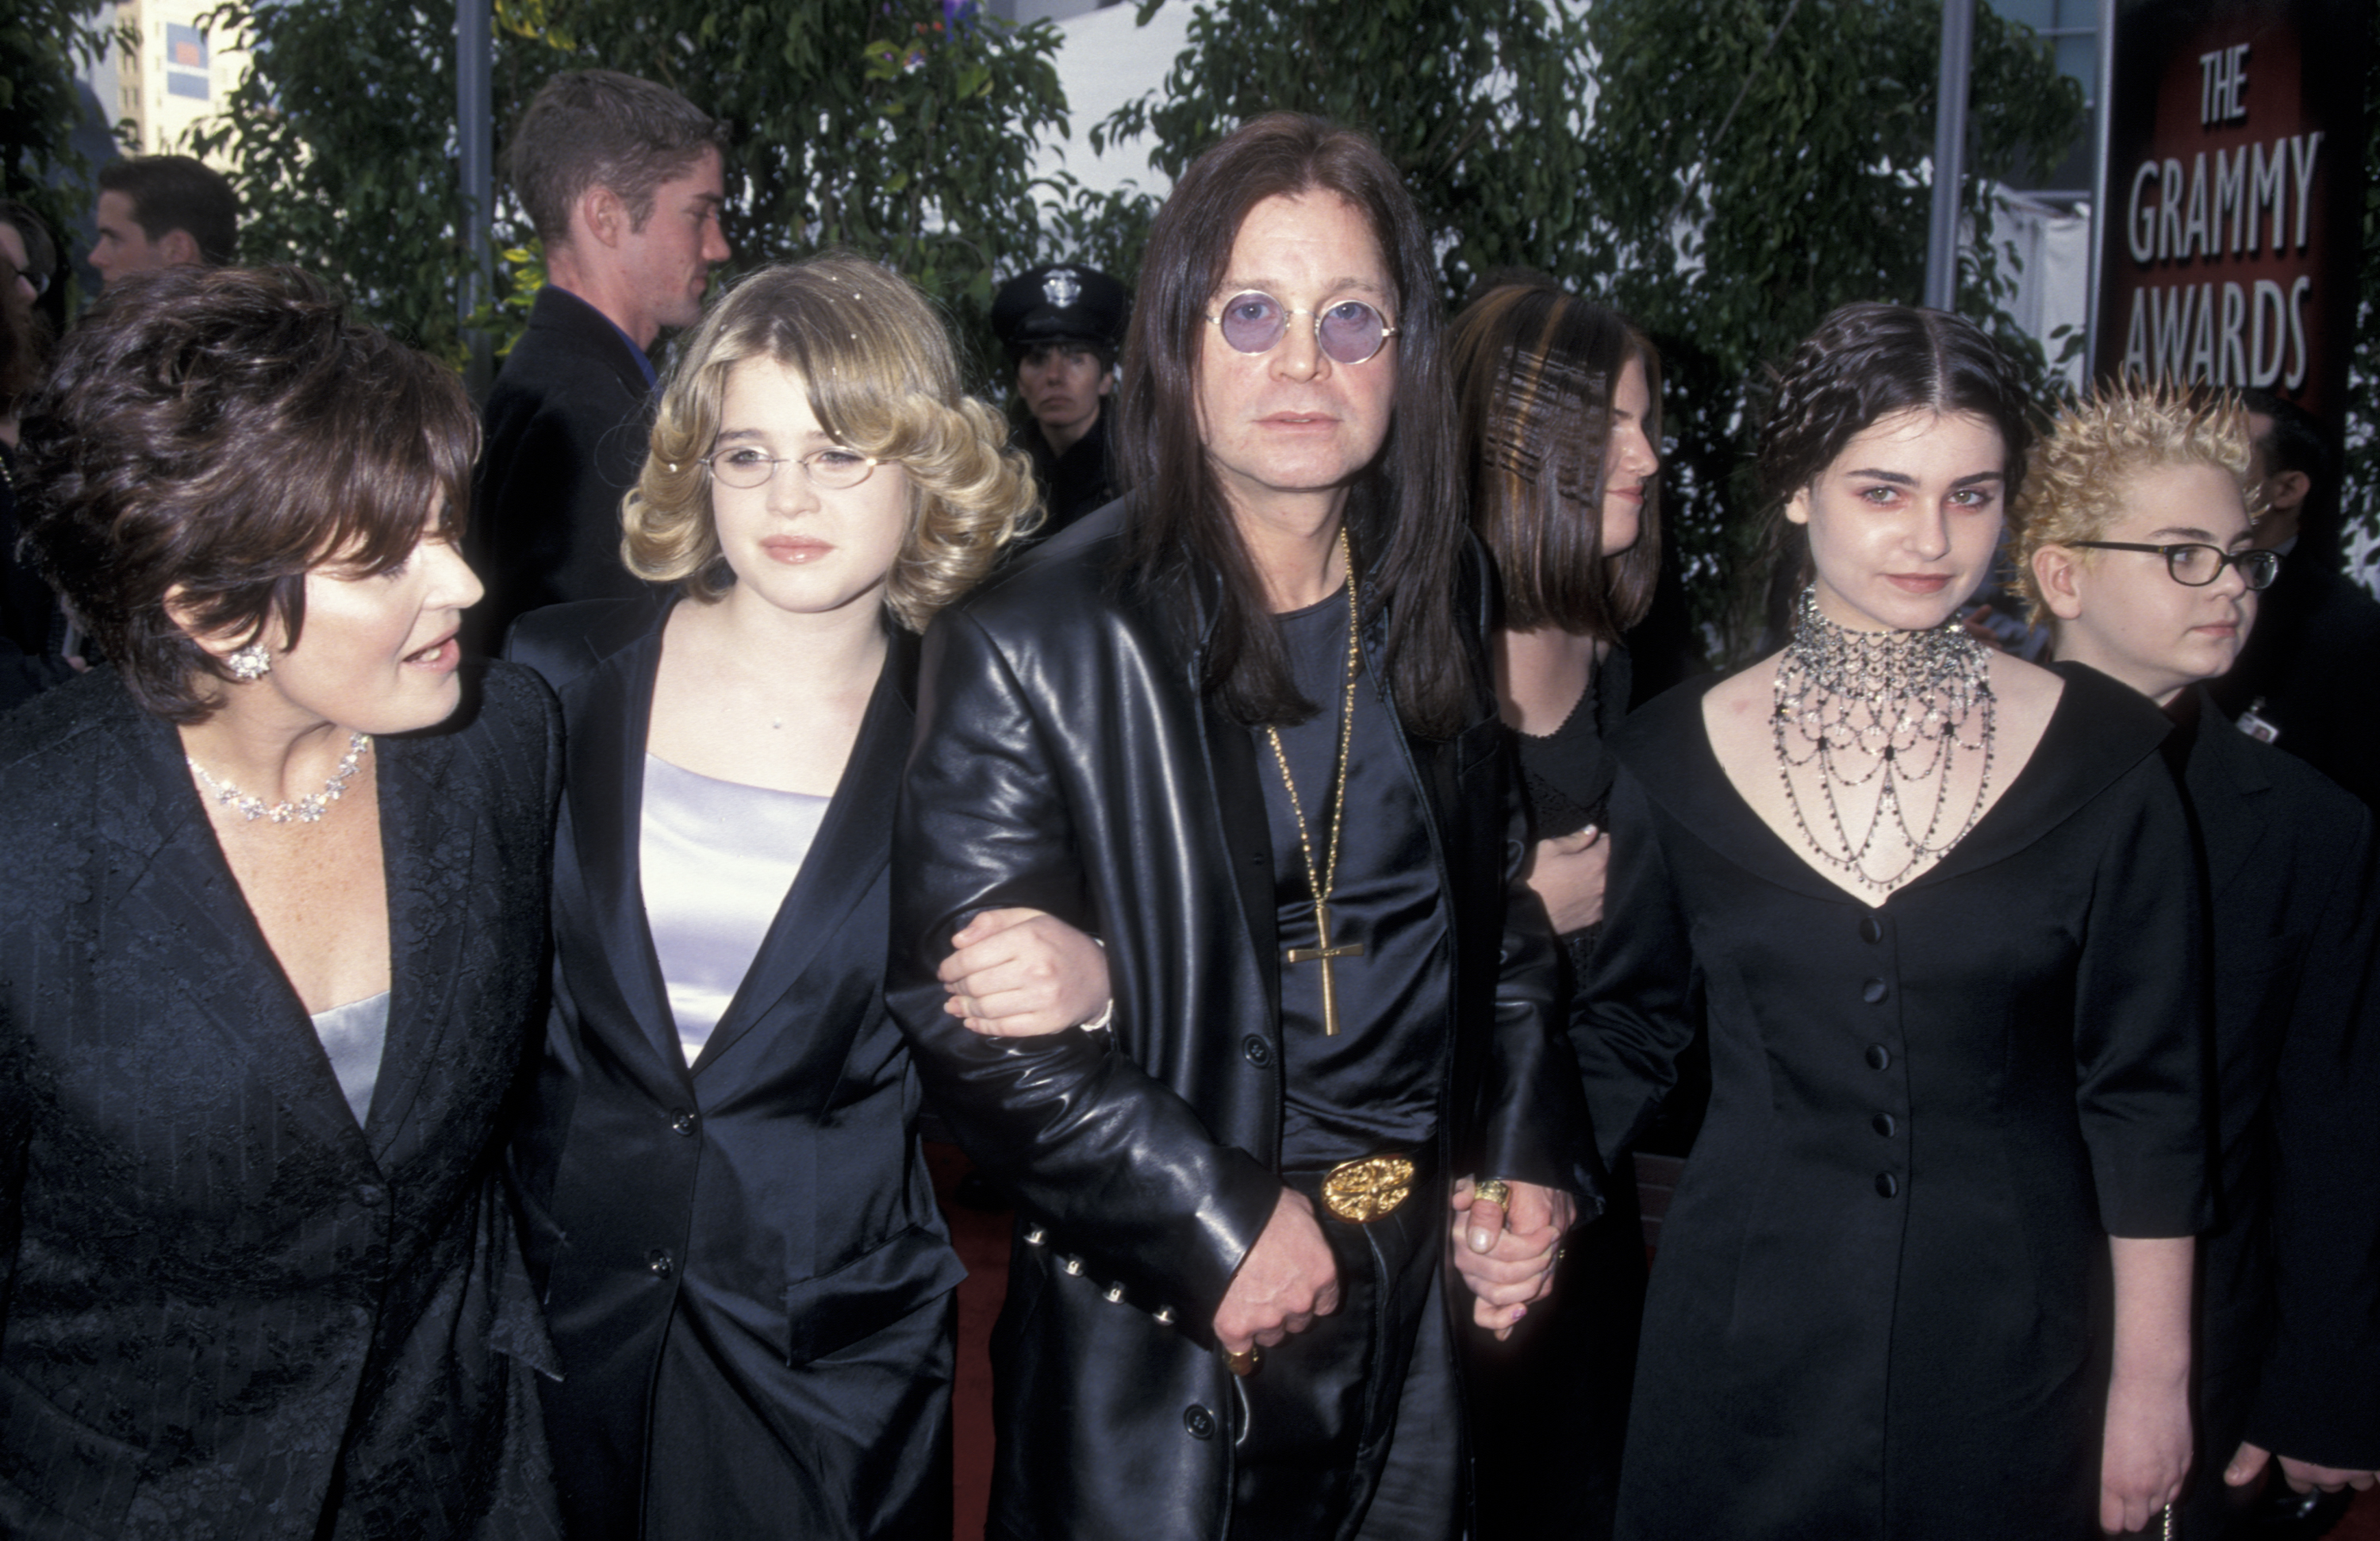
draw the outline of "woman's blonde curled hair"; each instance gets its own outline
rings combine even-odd
[[[1007,428],[997,411],[962,394],[954,353],[941,321],[911,284],[880,266],[848,255],[833,254],[759,270],[737,283],[692,334],[663,388],[640,478],[623,502],[623,557],[631,571],[650,581],[678,583],[694,599],[714,601],[733,583],[715,532],[705,458],[717,437],[728,376],[745,359],[769,358],[801,379],[820,426],[841,445],[879,461],[900,464],[913,490],[910,526],[887,583],[886,606],[899,625],[915,632],[986,575],[1007,544],[1040,522],[1039,496],[1026,455],[1004,448]]]
[[[2005,543],[2031,618],[2038,624],[2048,616],[2046,601],[2032,567],[2033,553],[2046,546],[2066,546],[2100,538],[2124,514],[2130,475],[2171,466],[2207,465],[2227,471],[2238,481],[2252,519],[2264,512],[2262,488],[2247,477],[2253,450],[2247,411],[2234,394],[2128,379],[2103,386],[2060,411],[2050,434],[2034,445],[2023,491],[2010,510]]]

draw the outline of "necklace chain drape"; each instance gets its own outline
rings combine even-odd
[[[246,794],[211,775],[194,758],[185,757],[189,768],[220,804],[237,809],[250,822],[263,818],[275,824],[320,821],[331,806],[342,797],[348,783],[358,772],[373,742],[369,734],[358,732],[351,734],[347,750],[321,792],[272,805]]]
[[[1923,864],[1954,847],[1976,825],[1988,797],[1993,765],[1995,713],[1987,649],[1953,620],[1925,631],[1852,632],[1820,613],[1813,588],[1800,597],[1791,639],[1779,659],[1774,691],[1773,742],[1787,803],[1804,844],[1817,858],[1872,890],[1888,892]],[[1876,783],[1876,803],[1864,832],[1854,842],[1845,823],[1839,791]],[[1983,757],[1973,799],[1954,831],[1948,833],[1954,781],[1973,754]],[[1906,845],[1906,858],[1890,873],[1871,872],[1868,865],[1888,831]],[[1902,791],[1929,782],[1930,807],[1919,829]],[[1808,770],[1826,838],[1814,827],[1794,772]]]
[[[1341,725],[1330,801],[1330,834],[1328,856],[1318,866],[1310,832],[1277,726],[1268,723],[1265,730],[1288,795],[1312,894],[1318,935],[1315,948],[1291,948],[1283,954],[1288,965],[1312,961],[1320,963],[1324,1036],[1336,1036],[1339,1030],[1333,965],[1340,959],[1364,955],[1363,943],[1333,943],[1330,927],[1330,904],[1342,842],[1344,802],[1360,657],[1360,615],[1356,576],[1350,538],[1343,524],[1338,540],[1346,576],[1349,613],[1348,647]]]

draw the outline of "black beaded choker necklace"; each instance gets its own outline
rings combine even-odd
[[[1805,845],[1819,860],[1879,892],[1892,889],[1926,860],[1952,849],[1979,820],[1991,785],[1995,721],[1987,649],[1953,620],[1926,631],[1852,632],[1826,618],[1811,588],[1801,596],[1790,641],[1779,661],[1774,697],[1773,740],[1787,801]],[[1876,804],[1864,833],[1854,842],[1843,820],[1837,790],[1880,780]],[[1984,757],[1973,799],[1954,831],[1945,835],[1953,775],[1963,756]],[[1867,862],[1888,829],[1907,843],[1908,857],[1889,875],[1870,872]],[[1807,768],[1830,840],[1821,840],[1805,811],[1794,773]],[[1934,784],[1922,830],[1913,826],[1900,789],[1931,779]]]

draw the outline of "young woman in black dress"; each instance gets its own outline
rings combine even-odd
[[[1973,643],[1954,617],[1988,571],[2030,435],[2022,379],[1980,332],[1941,312],[1864,304],[1834,312],[1782,369],[1763,442],[1763,483],[1809,544],[1809,581],[1788,648],[1727,678],[1670,692],[1615,734],[1608,911],[1575,1038],[1607,1160],[1645,1129],[1696,1029],[1708,1031],[1714,1091],[1650,1278],[1616,1527],[1626,1537],[2073,1537],[2140,1527],[2177,1494],[2188,1462],[2189,1271],[2205,1207],[2195,889],[2177,792],[2157,751],[2167,723],[2140,696],[2091,674],[2064,679]]]
[[[1504,608],[1494,654],[1500,710],[1516,741],[1535,843],[1527,880],[1550,914],[1575,977],[1584,971],[1602,922],[1609,846],[1602,829],[1614,767],[1602,741],[1624,717],[1632,686],[1622,635],[1649,607],[1658,565],[1658,360],[1648,341],[1621,317],[1533,274],[1500,278],[1466,307],[1452,327],[1451,357],[1476,529],[1500,576]],[[1467,1336],[1478,1521],[1483,1536],[1609,1535],[1645,1275],[1642,1233],[1629,1163],[1622,1157],[1602,1219],[1570,1238],[1553,1293],[1499,1342]],[[1531,1474],[1566,1467],[1572,1480],[1552,1488]]]

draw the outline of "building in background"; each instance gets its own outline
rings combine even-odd
[[[184,151],[183,137],[195,123],[220,111],[246,68],[247,55],[223,30],[210,30],[202,24],[212,0],[117,0],[113,7],[116,25],[138,40],[132,50],[112,49],[92,66],[90,82],[98,103],[119,125],[118,144],[124,153],[154,153]],[[227,174],[236,168],[218,157],[210,162]]]

